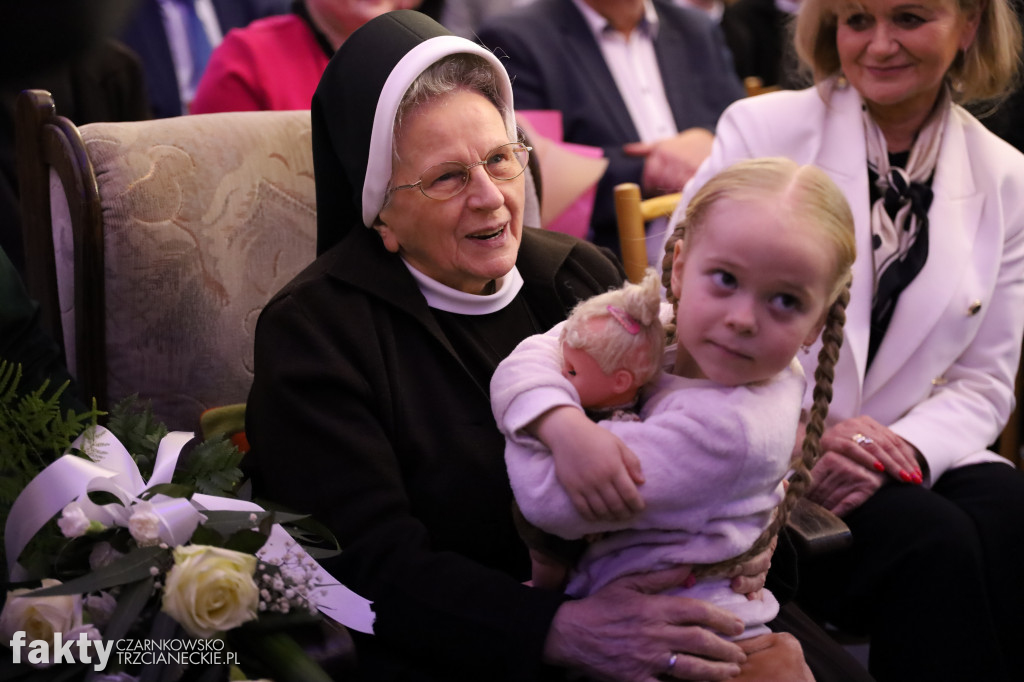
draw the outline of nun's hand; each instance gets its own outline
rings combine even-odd
[[[599,679],[628,680],[651,682],[668,677],[685,680],[725,680],[738,675],[746,656],[740,646],[722,637],[740,635],[744,625],[736,616],[709,603],[689,598],[659,594],[665,590],[685,583],[690,575],[689,566],[621,577],[586,598],[567,602],[560,607],[551,625],[545,647],[545,661]]]

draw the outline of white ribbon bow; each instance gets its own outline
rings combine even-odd
[[[15,582],[29,579],[27,570],[16,561],[28,543],[42,527],[72,501],[77,501],[89,519],[109,525],[128,526],[132,506],[143,492],[154,485],[171,482],[181,450],[194,436],[189,432],[170,432],[159,443],[153,473],[148,482],[144,480],[133,458],[113,434],[103,427],[85,431],[70,447],[87,452],[93,461],[71,454],[65,454],[42,471],[23,489],[10,511],[5,529],[5,543],[10,579]],[[219,510],[265,512],[260,506],[248,501],[194,493],[192,500],[155,495],[150,501],[160,520],[159,538],[171,547],[187,543],[199,523],[205,519],[201,511]],[[342,585],[317,564],[315,583],[320,587],[319,610],[325,615],[352,629],[372,634],[375,615],[370,602]],[[270,536],[257,555],[268,562],[283,557],[292,543],[289,534],[278,524],[274,524]],[[88,492],[109,492],[122,502],[97,505],[88,498]]]
[[[10,510],[5,530],[5,547],[11,579],[16,581],[28,579],[27,571],[16,561],[29,541],[46,523],[72,501],[77,501],[89,519],[108,525],[127,526],[131,513],[131,506],[146,489],[158,484],[170,482],[181,450],[194,434],[186,432],[171,432],[160,442],[152,476],[148,482],[144,480],[134,460],[121,443],[104,427],[86,430],[70,447],[87,452],[92,461],[70,454],[65,454],[37,475],[23,490]],[[188,500],[157,495],[152,498],[153,509],[160,519],[160,539],[170,545],[180,544],[188,540],[203,517]],[[107,492],[118,498],[122,504],[113,503],[98,505],[89,500],[88,493],[98,491]]]

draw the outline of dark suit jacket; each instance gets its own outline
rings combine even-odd
[[[618,249],[612,190],[620,182],[642,182],[643,159],[625,156],[620,146],[640,138],[588,25],[571,0],[538,0],[504,14],[488,18],[478,31],[481,44],[494,51],[505,63],[513,84],[516,109],[556,109],[563,113],[564,137],[569,142],[603,147],[610,164],[598,187],[596,203],[591,225],[594,242]],[[714,129],[719,116],[728,104],[745,95],[718,27],[700,12],[675,6],[667,0],[653,0],[660,21],[654,47],[670,106],[679,131],[694,127]]]
[[[182,105],[171,50],[164,27],[159,3],[155,0],[142,0],[122,31],[121,40],[135,51],[142,60],[150,106],[156,118],[182,115]],[[213,0],[221,30],[225,34],[231,29],[248,25],[251,21],[266,16],[287,12],[290,5],[290,0]]]
[[[493,419],[488,386],[480,385],[446,337],[406,267],[396,255],[385,252],[375,231],[356,227],[268,303],[259,318],[255,339],[255,373],[246,416],[255,494],[313,514],[335,533],[344,551],[323,566],[353,590],[374,602],[375,636],[355,634],[359,670],[352,680],[444,680],[536,680],[547,629],[564,596],[520,584],[529,577],[529,560],[513,526],[510,489],[504,465],[504,440]],[[525,228],[517,266],[525,281],[521,294],[541,330],[563,319],[576,301],[622,283],[621,268],[592,245],[558,233]]]

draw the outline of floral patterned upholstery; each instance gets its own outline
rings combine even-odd
[[[316,216],[309,111],[208,114],[142,122],[89,124],[78,128],[94,170],[102,209],[103,292],[106,344],[107,405],[134,393],[153,402],[155,416],[173,429],[193,430],[205,408],[245,401],[252,378],[253,335],[258,315],[269,298],[315,257]],[[75,280],[71,220],[61,181],[51,169],[50,198],[61,316],[69,368],[76,374],[74,287],[97,284]]]

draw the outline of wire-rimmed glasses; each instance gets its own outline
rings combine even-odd
[[[482,165],[490,177],[498,182],[512,180],[520,176],[526,168],[532,148],[520,142],[513,142],[496,147],[487,153],[483,160],[470,164],[453,161],[445,162],[430,167],[423,172],[417,182],[393,187],[391,191],[418,188],[424,196],[436,200],[444,200],[454,197],[465,189],[469,182],[471,169]]]

